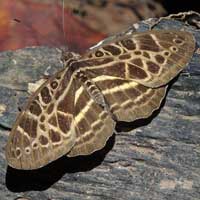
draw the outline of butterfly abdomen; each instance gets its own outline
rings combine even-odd
[[[92,79],[89,78],[85,71],[82,71],[80,70],[76,72],[76,76],[84,87],[92,99],[103,108],[107,107],[106,106],[106,103],[103,95],[101,91],[97,86],[92,80]]]

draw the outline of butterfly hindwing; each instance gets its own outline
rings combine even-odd
[[[122,79],[117,78],[108,76],[98,76],[92,79],[95,84],[99,87],[105,98],[105,99],[109,106],[110,111],[112,112],[118,121],[128,121],[130,122],[138,119],[145,118],[149,117],[153,112],[155,110],[159,108],[162,101],[165,96],[166,90],[166,86],[158,88],[150,88],[133,81],[129,81]]]

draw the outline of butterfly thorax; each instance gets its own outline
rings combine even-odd
[[[90,96],[90,97],[94,99],[94,101],[104,108],[105,106],[105,101],[103,95],[100,90],[95,84],[88,76],[86,71],[80,69],[89,64],[86,60],[81,60],[81,56],[78,54],[71,52],[69,52],[67,51],[62,53],[61,59],[66,67],[70,69],[71,75],[73,74],[79,81],[84,87]]]
[[[65,51],[66,52],[62,52],[61,59],[62,63],[63,61],[64,66],[69,67],[71,63],[75,62],[76,61],[80,58],[80,55],[73,52]]]
[[[88,60],[81,60],[81,56],[78,54],[71,52],[70,52],[67,51],[62,53],[61,59],[66,67],[70,69],[71,75],[73,74],[76,78],[86,90],[92,99],[103,108],[106,109],[106,103],[103,95],[100,90],[97,86],[88,75],[86,71],[84,70],[80,70],[84,68],[84,66],[88,66],[90,64],[86,61]]]

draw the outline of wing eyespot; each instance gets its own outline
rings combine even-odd
[[[175,46],[172,46],[171,48],[170,46],[170,50],[173,52],[177,52],[178,50],[179,49]]]
[[[28,154],[32,153],[31,152],[31,151],[30,147],[26,147],[25,149],[25,153]]]
[[[169,57],[170,56],[170,52],[168,51],[164,51],[163,54],[164,56]]]
[[[33,150],[34,149],[38,149],[39,147],[38,143],[37,142],[33,142],[32,145]]]
[[[101,51],[96,51],[95,56],[97,57],[101,57],[105,54]]]

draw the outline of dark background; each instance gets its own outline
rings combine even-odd
[[[193,10],[199,12],[200,12],[200,1],[196,0],[164,0],[160,2],[162,3],[162,4],[166,10],[167,10],[168,14],[176,13],[186,11]]]

